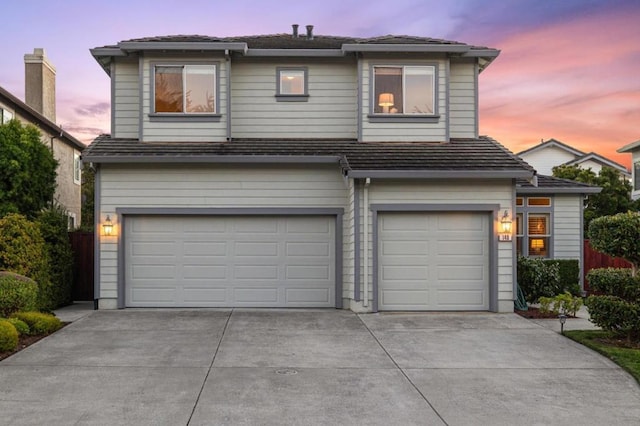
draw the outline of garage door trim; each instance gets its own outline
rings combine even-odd
[[[207,208],[153,208],[121,207],[116,209],[117,221],[119,228],[117,238],[118,253],[117,258],[117,309],[125,309],[125,268],[124,237],[127,218],[131,216],[146,216],[150,215],[173,216],[270,216],[274,217],[283,216],[335,216],[335,308],[342,309],[343,269],[343,221],[344,209],[340,208]]]
[[[372,233],[373,268],[372,285],[373,299],[372,306],[373,312],[378,312],[378,287],[379,279],[378,274],[379,260],[378,245],[379,241],[378,230],[378,213],[391,212],[399,213],[434,212],[473,212],[491,214],[491,220],[489,220],[489,242],[490,246],[489,255],[489,310],[494,312],[497,311],[498,301],[498,280],[497,271],[498,243],[496,234],[494,230],[494,225],[498,219],[500,208],[500,204],[371,204],[370,209],[372,212]]]

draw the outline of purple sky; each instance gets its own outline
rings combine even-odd
[[[640,138],[640,0],[461,0],[457,1],[397,0],[393,2],[350,0],[297,1],[195,0],[120,1],[67,0],[63,1],[26,0],[7,3],[1,7],[4,39],[0,59],[0,85],[24,100],[24,54],[32,52],[34,47],[43,47],[57,70],[57,115],[59,124],[83,141],[90,142],[97,134],[109,131],[110,90],[108,77],[91,56],[88,49],[136,37],[177,34],[197,34],[224,36],[290,32],[290,24],[314,24],[316,34],[356,36],[403,34],[442,38],[500,49],[503,53],[480,76],[480,133],[491,135],[516,153],[544,139],[555,138],[586,152],[595,151],[629,167],[630,155],[614,153],[616,149]]]

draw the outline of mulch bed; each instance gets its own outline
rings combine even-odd
[[[19,336],[18,346],[15,350],[11,351],[4,352],[0,352],[0,361],[1,361],[22,350],[44,338],[50,334],[42,334],[44,335],[26,336]],[[59,329],[63,328],[70,323],[63,323],[63,326]]]
[[[558,315],[548,312],[542,312],[536,307],[529,307],[527,311],[515,310],[515,314],[516,313],[525,318],[530,319],[558,319]],[[575,316],[568,315],[567,318],[575,318]]]

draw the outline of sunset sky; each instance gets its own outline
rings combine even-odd
[[[87,144],[97,135],[109,132],[110,104],[109,78],[91,56],[88,49],[138,37],[181,34],[198,34],[214,36],[251,35],[290,32],[291,24],[314,24],[316,34],[364,37],[389,34],[434,37],[500,49],[502,53],[480,76],[480,133],[490,135],[516,153],[549,138],[554,138],[587,152],[597,152],[630,167],[630,154],[616,154],[616,149],[640,138],[640,0],[462,0],[450,1],[414,0],[376,1],[353,0],[293,1],[201,0],[112,1],[74,0],[59,1],[25,0],[2,4],[0,15],[4,35],[0,58],[0,85],[24,100],[24,54],[32,52],[34,47],[43,47],[57,70],[57,123]]]

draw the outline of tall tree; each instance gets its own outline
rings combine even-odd
[[[31,125],[23,126],[19,121],[14,119],[8,123],[0,126],[0,217],[10,213],[19,213],[33,219],[43,208],[52,202],[56,186],[56,173],[57,163],[48,147],[42,143],[41,134],[37,128]]]
[[[624,213],[630,210],[637,210],[639,203],[634,203],[631,199],[631,192],[632,188],[629,182],[624,179],[617,170],[607,167],[603,167],[597,176],[591,169],[582,169],[575,165],[568,166],[564,165],[553,168],[553,176],[598,186],[603,189],[599,194],[590,194],[584,212],[584,226],[586,231],[591,221],[596,218],[620,213]]]

